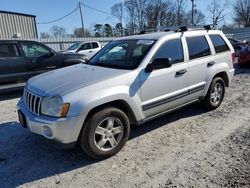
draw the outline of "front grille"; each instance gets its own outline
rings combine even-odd
[[[37,115],[41,114],[40,113],[42,98],[42,97],[31,92],[25,88],[24,91],[24,99],[26,106],[29,110],[31,112]]]

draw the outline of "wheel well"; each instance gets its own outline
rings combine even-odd
[[[109,102],[96,107],[90,110],[87,116],[85,121],[95,113],[105,108],[110,107],[114,107],[119,109],[123,111],[128,117],[131,124],[133,125],[137,123],[136,117],[135,117],[134,113],[128,104],[128,103],[122,100],[118,100],[110,102]]]
[[[226,72],[221,72],[217,74],[213,77],[216,78],[214,77],[219,77],[223,79],[225,83],[226,87],[229,87],[229,80],[228,76]]]

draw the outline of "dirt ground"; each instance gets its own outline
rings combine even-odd
[[[113,157],[102,161],[91,161],[77,146],[74,150],[65,151],[56,149],[52,146],[47,144],[42,137],[32,134],[27,130],[23,129],[18,122],[16,112],[16,105],[20,93],[0,97],[0,187],[92,187],[117,187],[121,188],[136,187],[216,187],[250,187],[250,69],[242,69],[236,68],[236,74],[231,87],[227,92],[223,104],[215,111],[207,112],[195,104],[165,116],[133,129],[129,140],[123,150]]]

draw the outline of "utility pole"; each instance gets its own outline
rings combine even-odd
[[[192,4],[192,26],[194,26],[194,15],[195,7],[194,0],[191,0]]]
[[[84,23],[82,11],[82,7],[81,2],[79,2],[79,6],[81,21],[82,27],[83,37],[85,37]]]

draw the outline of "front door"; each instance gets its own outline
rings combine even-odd
[[[172,66],[168,68],[157,70],[147,73],[142,70],[140,74],[141,84],[141,92],[142,108],[146,117],[147,118],[153,116],[157,114],[173,108],[187,102],[185,98],[188,93],[188,87],[189,83],[188,78],[189,74],[188,69],[188,63],[185,63],[184,60],[182,42],[180,38],[176,39],[172,39],[165,42],[155,54],[152,60],[159,58],[171,58]]]
[[[54,69],[58,67],[58,63],[56,61],[54,62],[48,61],[49,57],[50,59],[52,55],[50,49],[44,45],[36,42],[28,41],[24,41],[22,42],[21,43],[21,47],[24,53],[24,55],[26,59],[27,67],[28,72],[29,70],[30,77],[44,72],[47,71]]]

